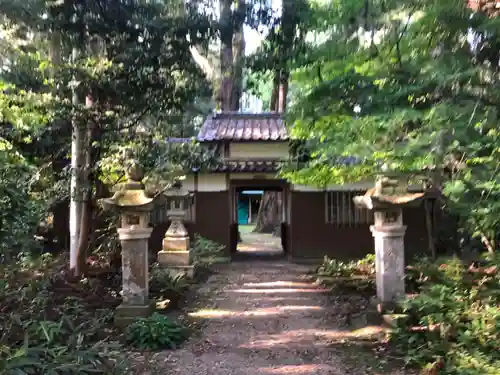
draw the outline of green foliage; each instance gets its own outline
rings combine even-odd
[[[85,139],[84,153],[92,154],[92,163],[88,167],[94,179],[113,184],[120,178],[122,171],[114,173],[120,147],[134,145],[148,168],[159,168],[157,175],[168,181],[171,174],[191,167],[188,160],[195,159],[191,164],[203,164],[206,160],[200,152],[191,152],[197,147],[184,147],[190,150],[152,146],[156,142],[164,143],[167,137],[193,137],[200,116],[204,116],[207,109],[199,109],[199,102],[211,96],[210,89],[201,71],[193,60],[190,51],[191,45],[207,41],[213,35],[209,19],[182,1],[115,3],[102,6],[101,1],[93,0],[81,6],[69,2],[5,0],[0,5],[0,17],[2,24],[0,91],[0,140],[5,138],[12,147],[11,154],[18,153],[25,158],[37,177],[36,192],[51,201],[69,198],[69,166],[72,120],[83,128],[90,124],[94,127],[92,139]],[[86,97],[92,98],[92,106],[83,105]],[[72,100],[73,87],[76,95],[77,103]],[[197,154],[195,158],[185,158]]]
[[[318,268],[316,272],[322,276],[337,277],[364,276],[369,276],[375,273],[375,254],[368,254],[367,256],[359,260],[355,261],[344,262],[329,258],[326,255],[322,264]]]
[[[195,264],[208,266],[213,264],[220,263],[226,263],[230,260],[226,253],[225,246],[220,244],[216,242],[203,237],[198,234],[195,234],[194,240],[190,250],[193,261]]]
[[[465,3],[453,0],[375,1],[340,0],[335,2],[317,2],[312,16],[317,22],[309,22],[310,43],[305,54],[311,58],[299,62],[292,73],[292,84],[297,92],[289,108],[288,118],[294,137],[308,146],[310,160],[298,166],[293,162],[282,174],[296,183],[322,186],[372,179],[379,173],[393,173],[434,188],[444,195],[443,205],[460,218],[462,226],[472,234],[482,239],[494,251],[500,221],[500,195],[498,111],[498,74],[500,23],[497,18],[490,19],[480,14],[471,15]]]
[[[180,274],[173,276],[171,272],[163,268],[157,263],[155,263],[152,268],[150,274],[150,280],[149,285],[150,293],[155,295],[162,296],[166,297],[174,295],[181,295],[186,292],[188,286],[188,282],[186,278],[183,274]]]
[[[220,244],[216,242],[203,237],[196,233],[190,250],[194,265],[195,264],[205,266],[209,266],[213,264],[220,263],[226,263],[229,261],[229,257],[226,255],[225,246]]]
[[[32,186],[35,178],[34,172],[20,158],[13,158],[9,156],[7,151],[0,149],[0,262],[4,263],[12,260],[21,252],[28,252],[37,248],[37,244],[35,240],[35,235],[42,218],[44,206],[43,202],[35,196],[33,196]],[[3,143],[0,137],[0,148]]]
[[[135,347],[142,350],[147,349],[155,350],[164,349],[175,349],[188,338],[189,333],[188,329],[176,323],[166,316],[155,313],[151,317],[138,319],[133,323],[127,327],[126,335],[127,341]]]
[[[424,274],[432,275],[432,280],[427,280],[421,288],[420,294],[405,301],[402,305],[404,312],[410,316],[392,333],[392,341],[397,344],[409,363],[414,363],[431,368],[442,367],[440,374],[461,375],[497,374],[500,370],[500,357],[498,350],[500,343],[500,290],[499,286],[500,276],[498,272],[499,263],[496,259],[487,261],[483,267],[468,267],[458,259],[454,258],[444,263],[438,264],[427,263],[428,271],[422,261],[418,267]]]
[[[111,298],[106,290],[100,288],[99,282],[95,280],[85,280],[68,291],[69,284],[64,280],[64,275],[54,272],[54,263],[44,256],[41,268],[23,269],[12,265],[1,270],[2,278],[0,285],[0,305],[2,313],[0,317],[0,373],[8,375],[27,374],[82,375],[91,374],[123,374],[127,366],[122,357],[120,345],[110,340],[113,312],[105,307],[97,306],[96,302]],[[63,289],[58,289],[62,285],[66,285]]]
[[[215,149],[203,147],[198,143],[193,140],[189,142],[170,143],[160,138],[152,138],[136,139],[128,143],[124,142],[110,146],[109,153],[106,157],[101,158],[100,163],[104,181],[110,183],[120,180],[123,176],[124,154],[129,150],[133,151],[134,155],[144,167],[146,176],[144,180],[150,187],[155,186],[160,190],[163,189],[177,177],[194,171],[203,172],[220,163],[220,158]]]

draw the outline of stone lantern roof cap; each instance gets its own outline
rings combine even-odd
[[[168,197],[187,197],[191,195],[191,193],[186,189],[185,188],[180,180],[176,180],[172,185],[170,189],[166,190],[163,194]]]
[[[354,202],[357,206],[373,210],[380,210],[393,208],[418,205],[425,196],[426,192],[409,192],[407,188],[402,189],[398,181],[383,177],[377,181],[375,187],[369,190],[362,196],[357,196],[353,198]]]
[[[103,207],[106,209],[120,208],[125,209],[125,208],[132,209],[138,211],[145,211],[150,210],[154,200],[154,198],[148,197],[144,190],[128,190],[125,189],[117,191],[111,198],[105,198],[101,200]]]
[[[143,170],[138,161],[134,160],[130,160],[126,169],[126,175],[127,181],[121,184],[119,189],[112,197],[102,199],[101,204],[105,210],[115,210],[146,211],[150,211],[152,210],[154,198],[148,196],[145,190],[145,187],[142,181],[144,174]]]

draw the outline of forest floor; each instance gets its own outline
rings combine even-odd
[[[385,329],[378,325],[369,325],[364,312],[368,303],[367,296],[344,293],[334,293],[315,284],[308,272],[308,267],[291,264],[282,258],[273,257],[268,260],[259,256],[217,266],[217,271],[198,287],[195,299],[186,306],[185,313],[201,324],[202,329],[179,350],[160,352],[142,359],[145,363],[142,374],[213,375],[262,375],[285,374],[316,375],[331,374],[335,375],[356,374],[390,375],[413,374],[401,368],[402,364],[396,359],[390,359],[384,342]]]

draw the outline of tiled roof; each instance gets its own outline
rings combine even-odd
[[[213,172],[236,172],[259,173],[274,173],[279,171],[281,162],[277,160],[225,160],[220,164],[210,170]]]
[[[500,14],[500,1],[496,0],[467,0],[466,2],[468,7],[472,9],[474,11],[482,11],[489,15],[489,16],[496,17]]]
[[[221,141],[225,140],[244,141],[285,141],[289,139],[289,134],[281,114],[277,113],[261,113],[257,114],[232,112],[224,112],[211,115],[205,120],[197,137],[197,141]]]
[[[170,143],[189,143],[193,141],[193,138],[187,138],[173,137],[169,137],[168,139],[167,137],[167,142]]]

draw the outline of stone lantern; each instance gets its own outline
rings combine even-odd
[[[164,193],[167,209],[167,217],[171,223],[163,239],[163,248],[158,254],[158,263],[167,268],[173,270],[177,270],[184,273],[190,278],[194,278],[194,270],[190,253],[190,241],[188,232],[183,224],[188,211],[192,205],[193,194],[184,188],[180,181],[176,181],[172,187]]]
[[[153,229],[149,225],[150,215],[154,207],[154,199],[146,194],[142,180],[144,176],[144,172],[137,161],[131,159],[128,163],[126,170],[127,181],[119,186],[119,190],[110,198],[105,198],[100,200],[104,210],[116,213],[119,217],[118,234],[122,249],[122,287],[123,299],[121,304],[116,308],[115,317],[115,324],[124,327],[138,317],[148,317],[154,309],[154,304],[149,301],[148,250],[148,241]]]
[[[382,310],[395,304],[405,293],[404,273],[405,269],[404,252],[404,239],[406,227],[403,223],[403,208],[414,205],[418,205],[424,197],[425,193],[409,193],[407,187],[401,188],[398,180],[392,180],[386,177],[380,177],[377,182],[375,188],[368,190],[365,195],[354,197],[354,203],[359,207],[374,211],[374,224],[370,228],[374,238],[376,259],[376,283],[378,303]]]

